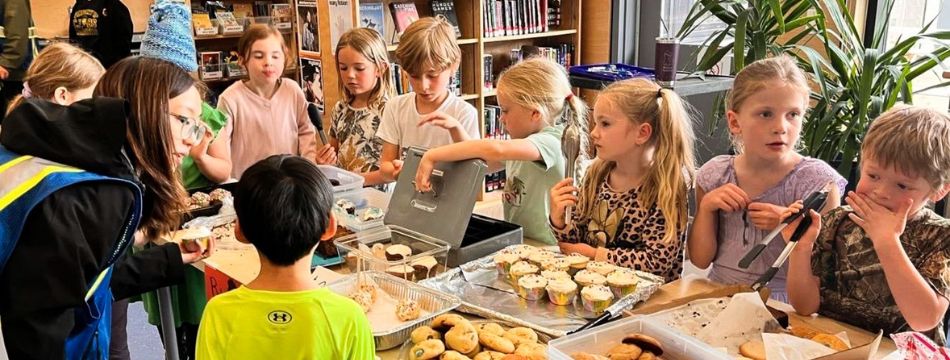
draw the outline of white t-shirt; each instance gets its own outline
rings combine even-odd
[[[453,142],[450,134],[447,130],[440,127],[427,124],[420,127],[416,126],[423,115],[418,112],[415,101],[415,93],[411,92],[396,97],[388,101],[383,112],[381,122],[376,134],[379,138],[388,143],[398,145],[402,155],[407,148],[414,146],[430,148],[451,144]],[[475,107],[451,93],[449,95],[437,110],[456,118],[464,131],[468,134],[471,139],[480,139],[480,134],[477,119],[477,111]]]

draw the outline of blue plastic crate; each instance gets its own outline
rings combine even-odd
[[[578,76],[597,80],[608,81],[616,81],[640,77],[647,78],[653,80],[655,79],[655,72],[653,69],[645,68],[619,63],[615,64],[597,64],[572,66],[569,71],[570,75]]]

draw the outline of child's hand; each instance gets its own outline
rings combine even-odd
[[[811,251],[811,250],[818,236],[818,233],[821,227],[821,216],[815,210],[809,210],[809,213],[805,215],[811,217],[811,224],[799,240],[799,246],[795,248]],[[804,218],[804,216],[798,218],[787,226],[782,231],[782,235],[787,243]],[[793,214],[798,212],[801,209],[799,208],[793,212],[787,212],[783,215],[782,220]]]
[[[439,111],[435,111],[425,115],[423,115],[417,125],[419,127],[427,124],[440,127],[444,129],[449,130],[460,127],[461,126],[457,119],[443,112]]]
[[[431,184],[429,180],[431,174],[434,167],[434,161],[431,160],[429,156],[423,155],[418,166],[417,171],[414,182],[416,190],[420,192],[425,192],[431,190]]]
[[[711,191],[703,196],[700,206],[700,210],[708,212],[714,212],[719,210],[731,212],[739,211],[746,208],[751,201],[748,195],[739,187],[732,183],[728,183]]]
[[[552,225],[558,229],[563,229],[566,225],[565,218],[566,208],[569,206],[575,206],[578,202],[578,198],[574,193],[578,190],[573,185],[573,178],[565,178],[557,183],[550,191],[551,208],[550,215]]]
[[[578,243],[558,242],[561,253],[566,254],[580,254],[592,259],[596,256],[597,249],[585,243]]]
[[[903,232],[907,221],[909,211],[913,204],[913,199],[908,199],[901,203],[896,211],[892,211],[879,204],[872,199],[864,195],[851,191],[848,195],[845,200],[847,204],[851,206],[854,211],[848,214],[849,218],[862,228],[876,246],[882,241],[886,241],[889,239],[898,239]]]
[[[799,200],[789,205],[789,207],[785,208],[779,218],[779,223],[784,221],[791,216],[800,212],[803,207],[803,200]],[[787,230],[792,227],[791,225],[782,230],[782,235],[787,244],[790,235],[794,232]],[[797,228],[797,222],[796,225]]]
[[[209,146],[214,137],[213,133],[207,126],[202,126],[204,133],[199,143],[192,146],[189,151],[189,155],[196,161],[206,155]]]
[[[780,224],[783,214],[787,208],[773,204],[754,202],[749,204],[748,205],[748,218],[755,227],[762,230],[772,230]]]
[[[329,144],[325,144],[318,152],[316,156],[316,163],[326,165],[335,165],[337,162],[337,156],[334,148]]]

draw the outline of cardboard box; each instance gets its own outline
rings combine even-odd
[[[833,334],[843,331],[847,334],[852,345],[851,349],[818,358],[824,360],[862,360],[882,358],[896,349],[892,341],[884,337],[882,332],[874,334],[862,329],[827,318],[819,316],[818,317],[802,316],[791,312],[788,319],[791,326],[802,326],[826,333]],[[648,302],[624,312],[624,316],[647,315],[681,306],[695,300],[724,297],[728,297],[741,292],[751,292],[750,286],[738,285],[723,285],[714,283],[704,279],[678,280],[663,287],[653,295]],[[768,305],[779,305],[784,308],[788,306],[769,299]],[[769,298],[766,291],[759,294],[765,299]]]

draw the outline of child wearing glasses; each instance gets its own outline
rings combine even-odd
[[[696,180],[697,211],[687,242],[689,260],[696,266],[704,269],[712,265],[708,278],[724,284],[751,284],[772,265],[784,248],[784,242],[776,238],[747,269],[739,268],[738,263],[751,248],[780,223],[780,217],[787,205],[802,199],[832,181],[840,191],[829,193],[826,209],[837,207],[847,181],[823,161],[798,154],[796,149],[809,99],[809,89],[805,76],[792,59],[786,55],[755,61],[738,73],[727,101],[727,120],[737,155],[721,155],[710,160],[699,169]],[[768,285],[774,299],[787,302],[785,283],[788,268],[786,264]]]
[[[246,169],[258,161],[275,154],[294,154],[324,164],[336,164],[336,153],[328,143],[318,149],[315,130],[308,117],[306,99],[303,91],[295,81],[282,77],[286,66],[288,49],[280,32],[271,26],[256,23],[247,29],[238,44],[239,62],[247,70],[248,79],[236,82],[227,88],[219,97],[218,107],[232,122],[231,143],[232,177],[239,178]]]

